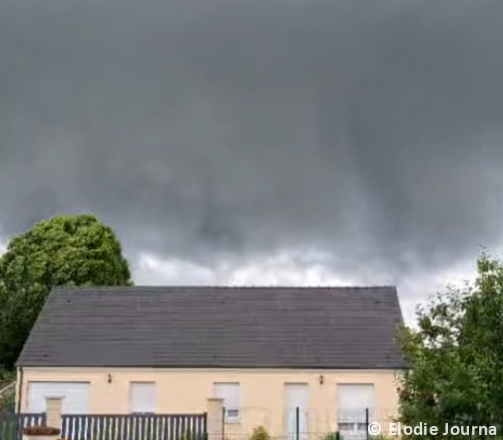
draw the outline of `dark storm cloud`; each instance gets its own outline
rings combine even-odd
[[[480,244],[493,245],[501,238],[500,226],[503,155],[503,54],[503,1],[371,0],[218,0],[5,0],[0,3],[0,221],[9,233],[17,232],[39,218],[63,211],[93,210],[118,229],[131,248],[154,247],[166,253],[208,260],[221,251],[240,256],[257,252],[307,246],[326,250],[355,270],[362,265],[395,275],[440,264],[477,252]]]

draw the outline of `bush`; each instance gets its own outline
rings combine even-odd
[[[1,382],[6,382],[6,384],[16,379],[16,372],[14,371],[7,370],[1,367],[0,368],[0,384],[1,386]]]
[[[260,426],[253,429],[253,433],[250,440],[270,440],[270,436],[268,432],[263,426]]]
[[[320,439],[321,440],[342,440],[342,437],[338,431],[334,432],[332,432],[324,434]]]
[[[61,431],[61,429],[45,426],[28,426],[30,427],[25,427],[23,430],[23,434],[30,436],[53,436],[60,435]]]
[[[188,431],[185,435],[182,440],[206,440],[207,437],[205,433],[194,433],[190,431]]]
[[[389,437],[383,434],[378,434],[380,435],[371,435],[369,438],[369,440],[392,440],[392,437]]]
[[[15,395],[16,394],[12,393],[4,396],[0,396],[0,411],[3,410],[11,410],[11,411],[15,410]]]

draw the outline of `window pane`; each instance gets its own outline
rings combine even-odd
[[[338,411],[338,421],[343,422],[365,422],[366,420],[366,414],[365,409],[358,410],[356,409],[343,409]]]
[[[227,418],[231,419],[235,419],[239,417],[239,410],[235,409],[228,409],[230,410],[226,410],[226,414]]]
[[[338,423],[338,427],[339,431],[352,431],[355,429],[355,425],[352,423]]]

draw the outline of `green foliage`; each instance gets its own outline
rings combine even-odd
[[[392,436],[389,437],[383,434],[378,434],[380,435],[371,435],[369,436],[369,440],[392,440],[396,437]]]
[[[102,223],[95,215],[84,214],[80,215],[58,216],[38,223],[30,230],[12,239],[9,244],[6,252],[0,259],[0,365],[7,369],[12,368],[33,325],[51,289],[56,286],[115,286],[132,284],[128,263],[122,255],[121,245],[112,229]]]
[[[250,440],[270,440],[270,436],[267,430],[263,426],[259,426],[255,428],[254,427],[252,435]]]
[[[5,395],[1,395],[0,398],[0,411],[5,410],[14,411],[15,409],[15,393],[13,392]]]
[[[16,380],[16,372],[0,368],[0,388],[2,388],[2,384],[5,383],[7,384],[15,380]]]
[[[338,431],[334,432],[331,432],[327,433],[321,437],[320,436],[320,440],[343,440],[343,438]]]
[[[400,377],[400,421],[407,425],[416,425],[422,422],[432,426],[456,425],[483,426],[499,426],[503,420],[503,264],[484,255],[478,260],[478,272],[476,282],[472,285],[467,284],[461,289],[451,288],[431,299],[427,307],[418,309],[418,329],[404,328],[400,335],[401,345],[410,369]],[[478,435],[469,435],[473,440]]]
[[[182,440],[205,440],[207,439],[207,435],[204,433],[195,433],[189,430],[190,431],[187,431]]]
[[[12,371],[4,370],[0,369],[0,412],[4,410],[15,410],[15,385],[13,385],[16,379],[16,373]],[[4,438],[0,436],[0,440]]]

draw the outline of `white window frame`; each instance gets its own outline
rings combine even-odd
[[[156,400],[156,395],[157,391],[155,382],[147,381],[132,381],[129,385],[129,408],[131,414],[155,414]],[[153,388],[152,393],[153,391],[152,402],[153,408],[148,411],[139,411],[134,408],[135,404],[135,400],[134,395],[136,386],[147,386]]]
[[[226,422],[235,422],[239,421],[240,415],[240,382],[215,382],[213,385],[213,394],[215,398],[219,398],[223,399],[223,405],[225,412],[224,416]]]

